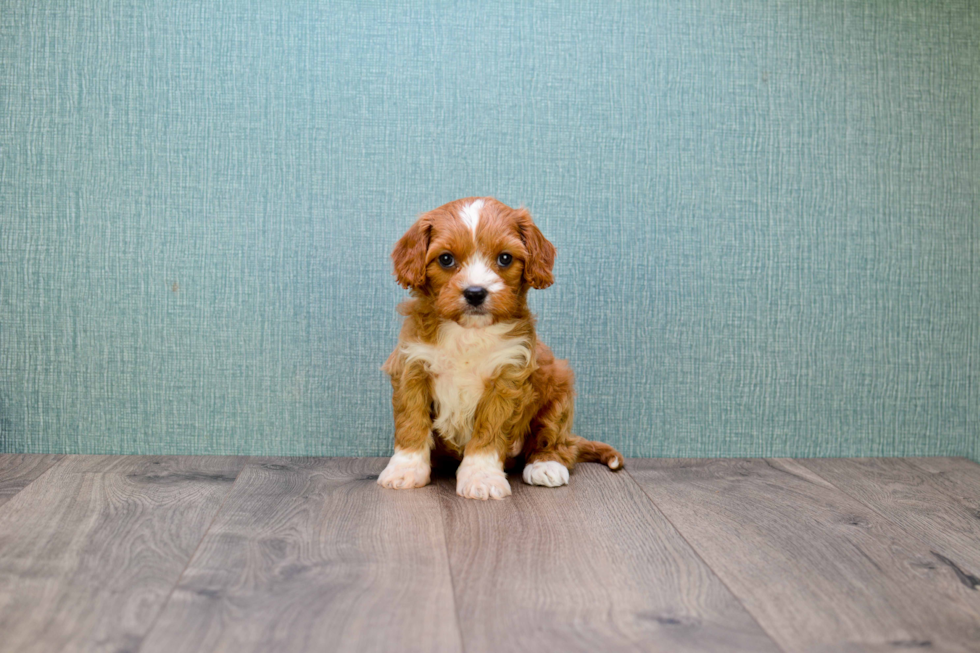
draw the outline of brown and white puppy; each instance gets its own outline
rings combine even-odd
[[[510,459],[524,458],[523,478],[526,483],[553,487],[567,484],[570,471],[578,461],[600,461],[615,471],[623,466],[623,457],[609,445],[589,441],[572,434],[573,374],[566,361],[555,359],[550,349],[535,337],[534,319],[525,303],[528,289],[550,287],[556,250],[537,228],[527,210],[511,208],[492,198],[468,198],[454,201],[422,215],[397,243],[392,254],[397,282],[412,291],[412,298],[398,306],[405,319],[397,346],[382,368],[392,377],[396,451],[377,481],[383,487],[397,489],[420,487],[429,483],[433,449],[463,459],[457,470],[457,494],[471,499],[502,499],[512,493],[503,468]]]

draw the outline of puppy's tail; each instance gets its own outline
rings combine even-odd
[[[624,457],[615,449],[611,446],[607,444],[595,441],[590,441],[575,435],[576,439],[575,445],[578,453],[576,462],[600,462],[606,465],[613,471],[617,471],[623,467],[624,463]]]

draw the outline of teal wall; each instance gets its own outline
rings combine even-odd
[[[578,371],[577,431],[641,456],[980,454],[980,4],[972,0],[871,1],[445,2],[59,2],[7,0],[0,19],[0,451],[382,455],[391,449],[389,386],[379,367],[397,339],[399,290],[390,274],[389,249],[417,213],[461,196],[486,195],[529,207],[559,251],[555,287],[533,294],[542,337]]]

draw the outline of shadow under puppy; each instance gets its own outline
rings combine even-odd
[[[567,484],[570,470],[580,461],[600,461],[613,470],[621,468],[624,458],[610,446],[573,435],[573,374],[566,361],[556,359],[548,347],[537,339],[533,315],[528,310],[526,298],[529,288],[545,289],[553,283],[554,246],[540,232],[525,209],[513,209],[492,198],[464,198],[421,215],[397,243],[392,254],[397,281],[413,295],[398,307],[405,318],[396,348],[383,366],[392,381],[396,450],[377,482],[384,487],[398,490],[424,486],[429,482],[433,450],[463,459],[457,470],[457,495],[475,499],[502,499],[512,493],[504,471],[505,465],[521,457],[525,462],[523,478],[526,483],[553,487]]]

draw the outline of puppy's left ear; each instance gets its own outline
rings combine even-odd
[[[527,258],[525,262],[524,277],[528,284],[537,289],[543,289],[549,287],[554,282],[552,273],[557,249],[543,235],[539,228],[534,224],[530,214],[526,209],[520,209],[518,216],[518,224],[527,252]]]
[[[406,289],[418,289],[426,284],[426,256],[429,244],[431,228],[431,220],[424,214],[412,225],[396,244],[391,256],[394,264],[394,273],[399,284]]]

